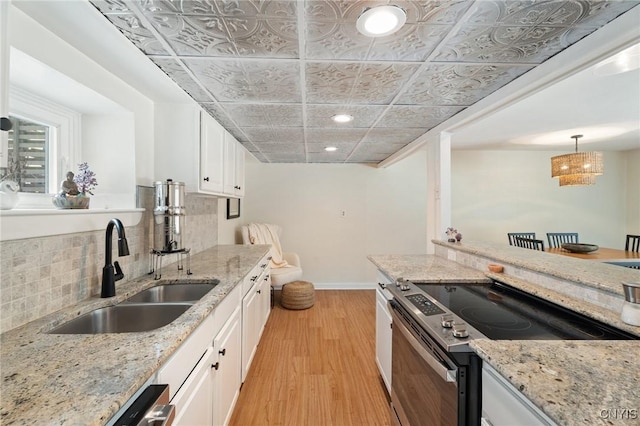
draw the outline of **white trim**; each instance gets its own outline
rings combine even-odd
[[[9,86],[9,63],[10,57],[9,53],[8,32],[9,1],[0,1],[0,117],[8,116],[8,107],[9,99],[7,95],[7,89]],[[8,159],[8,132],[4,131],[0,131],[0,167],[6,167]]]
[[[134,226],[139,223],[145,210],[141,208],[134,209],[90,209],[82,210],[34,209],[4,210],[0,211],[0,241],[12,240],[92,231],[104,229],[109,220],[115,217],[119,218],[125,226]]]

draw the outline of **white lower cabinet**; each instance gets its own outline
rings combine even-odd
[[[260,302],[259,283],[256,282],[250,289],[243,299],[242,304],[242,326],[243,330],[242,335],[242,382],[244,382],[257,347],[260,330]]]
[[[483,363],[482,376],[482,426],[510,426],[514,425],[527,426],[557,425],[512,385],[508,382],[494,369],[485,363]]]
[[[258,343],[271,310],[270,299],[270,285],[271,287],[269,261],[264,259],[245,279],[245,284],[243,288],[247,289],[242,301],[242,382],[244,382],[257,348]]]
[[[241,377],[241,349],[242,339],[241,316],[241,309],[238,305],[235,310],[223,328],[214,339],[213,348],[215,358],[213,376],[213,426],[226,425],[229,421],[242,384]]]
[[[382,272],[378,271],[378,285],[376,291],[376,362],[386,388],[390,396],[391,390],[392,347],[392,318],[388,304],[388,300],[392,297],[388,290],[383,289],[380,284],[385,285],[390,285],[393,281]]]
[[[214,349],[208,348],[204,355],[191,374],[171,401],[175,406],[176,416],[172,425],[179,426],[212,425],[214,403],[212,364],[214,357]]]
[[[390,395],[391,391],[391,371],[392,349],[392,318],[389,310],[387,297],[379,286],[376,292],[376,360],[381,376]]]
[[[175,405],[176,415],[173,424],[181,426],[223,426],[228,424],[240,391],[255,352],[270,311],[270,271],[268,259],[266,255],[244,279],[245,280],[230,291],[211,313],[185,341],[159,370],[153,383],[169,384],[171,403]]]

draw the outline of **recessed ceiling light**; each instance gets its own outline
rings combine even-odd
[[[345,114],[339,114],[332,116],[333,121],[334,121],[337,123],[345,123],[349,122],[353,120],[353,116]]]
[[[333,146],[327,146],[329,147],[325,147],[325,151],[329,152],[333,152],[337,150],[337,147]]]
[[[373,37],[380,37],[392,34],[402,27],[406,21],[406,14],[404,10],[399,7],[390,5],[384,5],[367,9],[357,18],[356,26],[359,32],[366,36]]]

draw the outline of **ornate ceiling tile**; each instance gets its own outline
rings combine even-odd
[[[439,107],[417,106],[392,106],[384,115],[382,119],[378,122],[378,127],[395,127],[432,128],[461,111],[464,107]]]
[[[538,64],[574,43],[592,31],[592,28],[570,28],[543,26],[530,27],[500,26],[496,27],[484,26],[467,26],[463,28],[442,47],[434,60],[452,62],[495,62]]]
[[[518,76],[529,70],[532,66],[522,66],[518,67],[497,65],[430,65],[424,69],[416,79],[411,87],[398,99],[397,104],[403,105],[414,105],[469,106],[501,87]]]
[[[342,129],[325,129],[309,128],[306,133],[306,140],[308,144],[314,144],[323,143],[327,144],[346,143],[352,143],[354,144],[360,141],[366,133],[366,129],[356,129],[352,128]]]
[[[144,24],[137,15],[130,13],[119,13],[115,14],[105,15],[110,22],[120,30],[122,34],[126,36],[134,45],[144,53],[148,55],[168,55],[168,51],[163,46],[154,36],[152,32],[147,29]]]
[[[257,19],[253,18],[240,20],[233,18],[224,18],[227,28],[239,55],[243,56],[258,57],[281,58],[299,58],[297,35],[297,22],[293,20],[275,19],[271,18],[267,19]]]
[[[212,100],[210,95],[200,87],[182,67],[176,60],[172,59],[159,58],[151,57],[150,59],[186,92],[195,100],[198,102],[209,102]]]
[[[265,155],[284,154],[288,154],[305,155],[305,147],[302,142],[298,142],[290,143],[284,142],[282,143],[260,143],[256,145],[259,150]]]
[[[303,127],[302,108],[300,104],[295,105],[261,104],[238,104],[224,103],[222,106],[228,114],[234,117],[237,124],[242,127],[270,127],[274,128],[285,127]]]
[[[281,153],[277,154],[263,154],[264,158],[266,158],[267,162],[274,163],[308,163],[307,158],[305,154],[285,153]]]
[[[361,145],[366,146],[373,144],[397,144],[406,145],[425,133],[425,129],[421,127],[419,128],[377,128],[371,129],[364,139],[362,140]]]
[[[241,129],[253,143],[257,146],[262,143],[303,143],[304,139],[304,132],[302,128],[280,128],[274,129],[270,128],[250,127],[243,127]]]
[[[417,69],[419,65],[409,64],[385,64],[367,63],[362,65],[357,63],[307,63],[306,78],[307,101],[315,103],[368,104],[388,104],[399,91],[401,87]]]
[[[266,102],[301,103],[301,98],[299,83],[298,62],[257,60],[229,61],[216,61],[212,59],[184,59],[185,63],[194,74],[216,97],[221,102]]]
[[[241,135],[240,131],[236,125],[231,119],[229,115],[226,111],[222,109],[219,105],[212,102],[202,102],[201,105],[208,113],[235,137],[239,140],[246,140],[247,138]],[[240,135],[242,137],[237,137]]]
[[[356,30],[355,22],[365,8],[382,4],[377,0],[91,0],[94,5],[136,46],[263,162],[376,162],[381,161],[468,106],[488,95],[638,4],[640,0],[611,1],[599,0],[396,0],[392,3],[407,11],[407,24],[395,34],[380,38],[366,38]],[[337,124],[329,118],[338,112],[354,116],[353,122]],[[325,153],[324,146],[339,145],[339,153]],[[267,154],[261,154],[261,144]]]
[[[234,45],[228,36],[223,18],[216,15],[198,15],[154,14],[147,17],[156,30],[161,34],[177,55],[208,56],[238,56]]]
[[[368,128],[373,125],[376,120],[385,109],[385,106],[344,105],[322,105],[312,104],[307,106],[306,114],[307,120],[307,126],[310,128],[316,127],[333,128]],[[337,114],[344,114],[353,116],[353,121],[345,123],[337,123],[333,121],[331,117]]]

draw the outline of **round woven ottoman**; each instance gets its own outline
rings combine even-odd
[[[305,281],[294,281],[283,285],[282,289],[281,302],[282,306],[288,309],[297,310],[308,309],[314,305],[314,287],[312,283]]]

